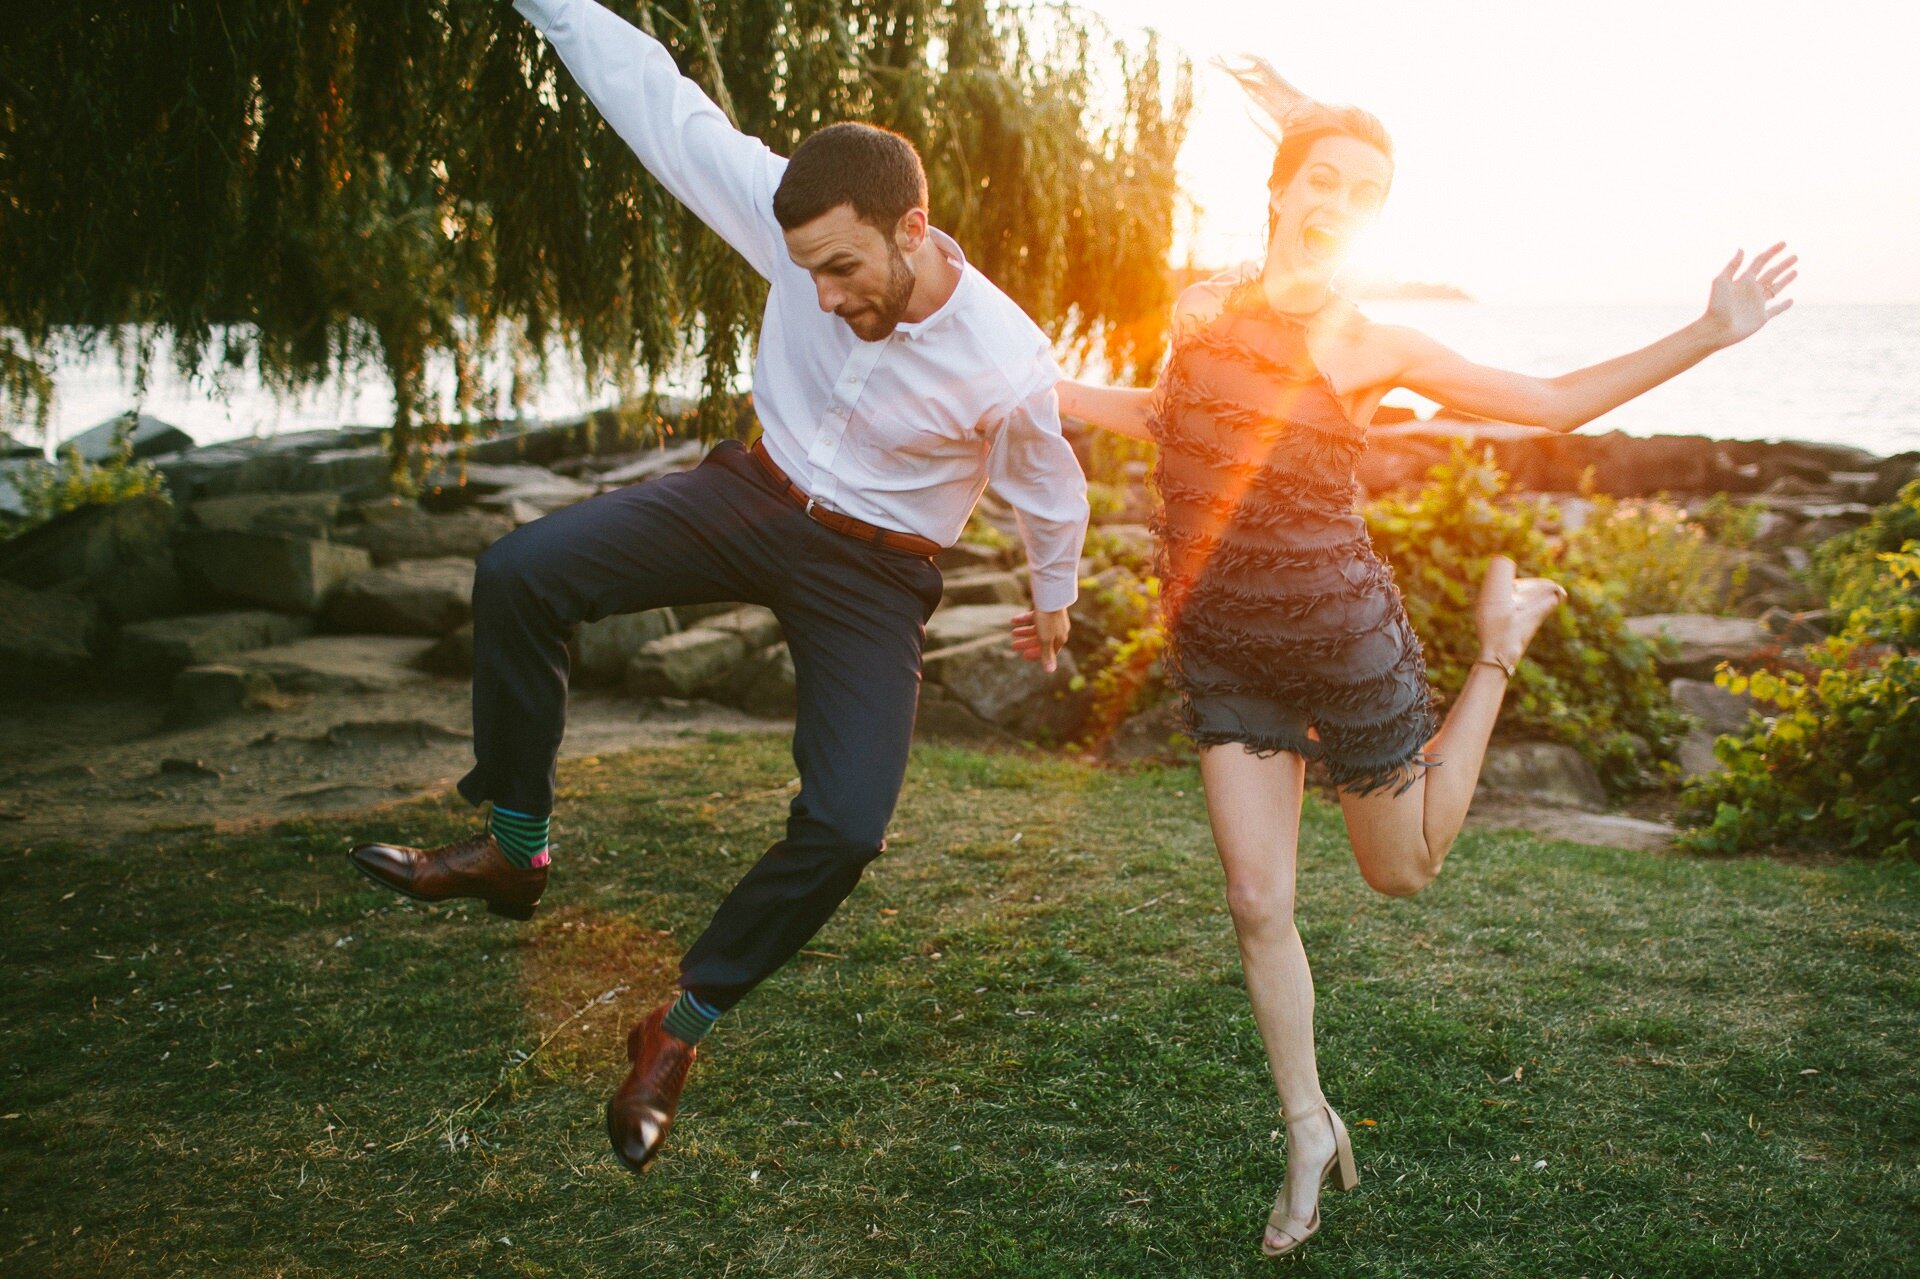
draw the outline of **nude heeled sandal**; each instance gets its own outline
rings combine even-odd
[[[1318,1231],[1322,1222],[1317,1199],[1311,1220],[1300,1222],[1286,1214],[1287,1187],[1282,1184],[1266,1227],[1289,1238],[1289,1242],[1277,1248],[1270,1245],[1263,1234],[1262,1251],[1269,1257],[1283,1256],[1297,1249]],[[1329,1174],[1333,1174],[1336,1188],[1343,1191],[1351,1191],[1358,1183],[1357,1169],[1346,1128],[1337,1113],[1323,1100],[1316,1109],[1324,1110],[1330,1121],[1335,1139],[1335,1151],[1319,1174],[1318,1187],[1323,1188]],[[1296,1122],[1315,1113],[1310,1110],[1291,1119]]]

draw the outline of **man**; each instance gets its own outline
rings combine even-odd
[[[798,707],[793,749],[801,780],[783,838],[734,887],[682,961],[679,993],[629,1032],[630,1072],[608,1105],[609,1136],[621,1161],[639,1172],[665,1141],[696,1045],[719,1017],[798,951],[852,890],[866,864],[879,854],[904,773],[918,691],[924,626],[943,590],[933,555],[956,539],[989,480],[1016,510],[1029,554],[1034,611],[1016,620],[1015,646],[1050,669],[1066,637],[1087,513],[1084,480],[1059,428],[1054,365],[1045,336],[928,221],[925,175],[910,143],[881,129],[838,123],[806,139],[789,162],[735,130],[653,39],[590,0],[516,0],[648,170],[770,281],[753,378],[762,437],[751,450],[723,442],[697,469],[605,494],[534,522],[501,539],[478,560],[475,579],[474,768],[458,785],[468,801],[492,803],[486,830],[438,850],[371,844],[352,850],[353,864],[378,882],[424,900],[477,896],[494,914],[530,919],[547,883],[555,756],[564,730],[568,634],[580,622],[623,612],[719,600],[764,604],[779,616],[795,663]]]

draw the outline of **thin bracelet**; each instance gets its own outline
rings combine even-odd
[[[1493,658],[1477,658],[1470,665],[1485,665],[1501,670],[1505,677],[1511,680],[1515,671],[1503,661]]]

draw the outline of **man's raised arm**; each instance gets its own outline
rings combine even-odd
[[[655,178],[743,256],[765,278],[784,260],[784,244],[772,212],[772,197],[786,162],[758,140],[740,133],[696,84],[681,75],[670,54],[658,41],[591,0],[514,0],[515,8],[541,30],[583,90]]]

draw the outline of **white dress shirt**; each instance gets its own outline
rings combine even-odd
[[[827,508],[885,528],[912,532],[945,546],[956,541],[987,482],[1013,507],[1029,555],[1033,600],[1039,610],[1065,609],[1077,596],[1077,567],[1088,515],[1084,476],[1061,432],[1054,386],[1060,375],[1046,336],[1015,303],[968,263],[951,237],[933,230],[934,242],[961,274],[952,296],[926,320],[902,324],[883,342],[862,342],[843,319],[820,309],[811,276],[791,261],[771,205],[787,160],[735,128],[657,41],[591,0],[515,0],[516,8],[541,30],[580,85],[653,176],[744,257],[770,284],[754,364],[754,403],[769,453],[794,482]]]

